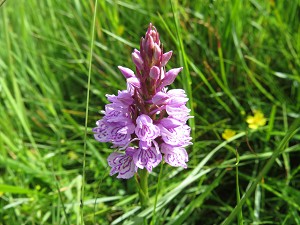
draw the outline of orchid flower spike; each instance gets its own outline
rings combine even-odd
[[[117,66],[127,81],[127,90],[119,91],[117,96],[113,95],[106,95],[109,102],[105,107],[103,118],[97,121],[96,126],[93,130],[95,139],[100,142],[111,142],[115,151],[110,154],[107,160],[108,164],[111,168],[110,175],[118,174],[116,178],[127,179],[132,178],[139,169],[145,169],[150,172],[163,161],[174,167],[180,167],[187,168],[188,156],[185,148],[192,144],[190,134],[190,128],[186,123],[191,116],[189,115],[190,111],[186,106],[188,100],[184,90],[180,89],[168,90],[168,86],[172,84],[182,69],[182,67],[171,69],[166,72],[165,67],[172,55],[172,51],[163,52],[160,36],[156,28],[150,23],[146,32],[145,36],[141,38],[140,45],[140,49],[134,49],[132,55],[132,59],[135,71],[122,66]]]

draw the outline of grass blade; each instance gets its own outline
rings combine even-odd
[[[300,117],[293,122],[287,133],[280,143],[276,150],[274,152],[271,157],[263,168],[250,187],[246,192],[239,203],[238,203],[234,209],[227,218],[223,221],[222,225],[228,225],[232,222],[236,215],[241,209],[243,205],[253,192],[255,190],[256,186],[267,173],[270,169],[277,158],[285,149],[285,147],[288,142],[297,132],[300,128]]]

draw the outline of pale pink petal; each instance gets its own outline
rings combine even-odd
[[[157,80],[158,79],[160,74],[160,70],[159,67],[155,66],[153,66],[150,70],[149,75],[152,79]]]
[[[152,140],[156,138],[156,137],[160,135],[160,131],[158,127],[155,125],[153,123],[152,119],[147,115],[145,115],[143,114],[138,117],[137,116],[135,132],[138,138],[143,141]]]
[[[157,147],[147,147],[149,148],[140,147],[135,153],[133,156],[133,159],[136,166],[142,169],[145,168],[150,172],[152,171],[152,168],[156,167],[161,161],[162,160],[162,156]]]
[[[164,53],[162,57],[162,66],[165,66],[168,62],[172,55],[172,51],[171,51]]]
[[[94,132],[94,136],[97,141],[102,142],[109,142],[110,140],[110,135],[108,131],[108,127],[106,123],[105,123],[103,119],[102,120],[98,120],[97,123],[96,121],[97,127],[93,128],[92,131]]]
[[[132,54],[132,59],[134,63],[138,69],[138,70],[142,70],[143,68],[143,60],[140,54],[140,50],[139,52],[136,48]]]
[[[127,149],[125,154],[115,152],[110,154],[107,160],[108,162],[108,164],[111,168],[110,174],[111,176],[117,173],[119,173],[118,174],[117,178],[128,179],[132,177],[137,171],[137,167],[135,165],[133,161],[132,155],[131,153],[132,149],[131,148],[128,152]]]
[[[164,80],[163,78],[159,87],[160,88],[167,86],[173,83],[175,79],[178,74],[183,68],[181,67],[179,68],[177,68],[169,70],[165,75]]]
[[[187,166],[186,162],[188,162],[188,155],[185,149],[184,148],[176,147],[171,146],[163,143],[161,146],[161,152],[164,153],[164,158],[165,162],[172,166],[176,167],[180,167],[187,168]]]
[[[125,67],[119,66],[118,67],[119,69],[126,79],[130,78],[131,77],[135,77],[134,71],[133,71],[130,69]]]
[[[153,104],[157,105],[166,104],[168,99],[169,99],[169,97],[166,93],[162,92],[158,92],[153,96],[152,100]]]

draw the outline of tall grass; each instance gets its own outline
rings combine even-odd
[[[0,7],[0,218],[0,224],[139,224],[146,218],[156,224],[300,224],[299,112],[300,108],[300,31],[299,20],[300,2],[296,0],[287,4],[283,1],[207,1],[153,1],[101,0],[95,6],[95,1],[66,1],[6,0]],[[109,176],[106,158],[111,151],[110,146],[94,140],[91,130],[96,120],[102,117],[99,113],[107,102],[105,94],[114,94],[126,88],[125,80],[117,69],[118,64],[132,68],[131,51],[136,48],[150,21],[159,31],[166,51],[173,50],[174,55],[168,68],[183,66],[184,70],[175,82],[174,87],[184,88],[189,96],[194,118],[190,124],[193,130],[193,146],[188,150],[190,161],[187,170],[165,166],[155,168],[149,179],[151,203],[149,208],[141,211],[134,180],[123,181]],[[244,119],[256,109],[262,110],[268,120],[267,125],[257,130],[249,129]],[[234,129],[238,133],[228,141],[222,140],[221,135],[225,128]],[[239,164],[236,163],[236,150],[239,156]],[[93,27],[93,15],[96,23]],[[93,42],[92,28],[95,34]]]

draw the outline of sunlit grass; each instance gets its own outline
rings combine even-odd
[[[0,224],[82,224],[81,218],[88,224],[140,224],[146,216],[154,224],[221,224],[300,224],[299,160],[300,58],[299,2],[292,0],[288,5],[283,1],[182,1],[134,1],[98,1],[95,23],[95,38],[92,53],[91,49],[93,16],[95,11],[94,1],[23,1],[9,0],[4,3],[0,0],[0,83]],[[160,167],[155,168],[149,179],[150,207],[141,211],[134,180],[123,181],[109,176],[106,158],[111,151],[110,146],[94,140],[91,130],[106,102],[105,94],[125,89],[126,82],[116,66],[120,65],[131,67],[130,53],[136,48],[150,21],[159,31],[166,51],[173,50],[174,55],[169,67],[185,67],[182,73],[175,82],[174,87],[184,88],[190,97],[194,118],[190,124],[193,128],[193,146],[188,149],[190,161],[187,170],[177,169],[164,165],[160,176]],[[264,115],[263,125],[254,130],[248,127],[247,116],[253,114],[255,108],[261,110]],[[228,139],[222,139],[222,133],[229,128],[237,132]],[[87,87],[91,90],[87,105]],[[241,199],[237,198],[237,180]],[[87,124],[87,137],[85,141],[85,119]],[[85,166],[83,155],[86,144]],[[93,62],[89,66],[89,54]],[[89,70],[91,79],[88,85]],[[84,207],[80,208],[82,198]],[[84,182],[84,193],[81,186]]]

